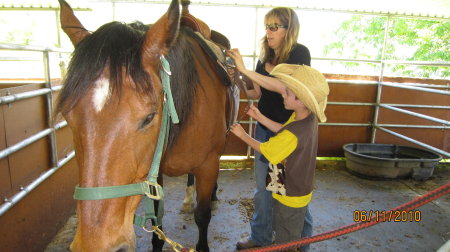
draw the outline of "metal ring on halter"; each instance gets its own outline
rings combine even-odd
[[[144,226],[142,228],[145,232],[152,233],[156,231],[154,229],[152,230],[145,229],[147,228]]]
[[[171,73],[170,69],[166,69],[164,64],[162,64],[162,67],[165,73],[169,75],[171,75]],[[166,58],[165,59],[164,55],[161,55],[160,57],[160,61],[163,62],[165,61],[168,62]]]

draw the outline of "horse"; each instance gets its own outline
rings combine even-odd
[[[216,63],[193,36],[191,27],[180,26],[179,0],[172,0],[166,13],[150,27],[138,22],[130,24],[115,22],[105,24],[92,33],[86,30],[66,1],[60,0],[60,25],[75,47],[64,81],[64,85],[58,97],[56,113],[62,115],[72,130],[76,159],[79,171],[79,189],[118,187],[145,181],[158,146],[157,142],[164,119],[163,113],[167,98],[159,71],[166,70],[161,60],[166,57],[171,67],[170,81],[172,86],[173,100],[180,123],[172,124],[160,162],[158,182],[162,185],[162,173],[168,176],[178,176],[189,173],[195,176],[196,182],[197,203],[194,214],[199,233],[196,251],[209,251],[207,235],[211,214],[211,196],[218,177],[220,156],[225,146],[230,103],[226,85],[227,80],[223,78]],[[71,251],[135,251],[135,238],[133,217],[143,195],[120,197],[77,201],[77,230],[71,246]],[[163,242],[154,235],[152,241],[154,251],[162,251]]]

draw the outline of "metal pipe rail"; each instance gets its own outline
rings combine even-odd
[[[445,130],[450,129],[450,126],[444,126],[446,125],[441,126],[433,125],[410,125],[392,124],[378,124],[379,127],[385,127],[402,128],[413,128],[430,129],[441,129]]]
[[[374,143],[376,138],[376,129],[381,129],[386,132],[387,132],[423,147],[435,151],[437,149],[433,147],[397,133],[392,134],[393,131],[387,130],[378,124],[378,111],[380,107],[411,115],[443,124],[443,126],[412,125],[382,124],[382,126],[389,127],[436,129],[449,129],[449,121],[440,119],[398,108],[396,107],[422,108],[433,109],[450,109],[450,106],[423,105],[405,104],[380,104],[382,87],[386,86],[406,89],[437,94],[450,95],[450,91],[436,89],[450,89],[450,85],[433,85],[422,83],[394,83],[382,81],[383,77],[383,68],[385,64],[399,64],[422,65],[448,67],[450,67],[450,62],[434,62],[412,61],[401,61],[381,60],[377,61],[369,60],[358,60],[342,59],[346,61],[364,62],[371,63],[378,63],[382,65],[379,81],[353,80],[328,80],[329,83],[340,84],[374,85],[378,86],[376,103],[360,103],[338,102],[329,102],[330,105],[369,106],[375,106],[375,113],[373,123],[371,124],[343,123],[321,123],[318,125],[339,126],[373,126],[372,139],[371,143]],[[318,60],[342,60],[334,58],[312,58]],[[448,153],[442,150],[436,151],[448,157]]]
[[[423,83],[402,83],[384,82],[365,80],[342,80],[328,79],[327,81],[328,83],[339,84],[348,84],[369,85],[375,85],[382,84],[388,86],[403,88],[408,89],[412,89],[415,87],[419,87],[433,89],[437,88],[444,89],[450,89],[450,85],[435,85]],[[425,89],[427,90],[415,89],[414,90],[427,91],[429,90]],[[432,92],[434,91],[429,91]]]
[[[48,137],[50,144],[50,154],[51,168],[45,172],[27,186],[20,188],[20,192],[17,193],[10,198],[4,198],[5,203],[0,206],[0,216],[2,215],[26,196],[34,189],[47,179],[75,156],[74,150],[61,160],[58,160],[58,156],[56,142],[56,131],[68,125],[67,122],[63,121],[53,125],[53,92],[60,90],[63,86],[52,86],[50,75],[50,58],[49,53],[69,53],[71,52],[65,49],[37,46],[20,45],[0,43],[0,50],[39,52],[43,53],[41,61],[44,66],[44,81],[32,83],[44,84],[46,88],[0,97],[0,105],[7,104],[22,100],[40,96],[45,96],[46,100],[47,113],[46,123],[47,121],[47,128],[11,146],[0,151],[0,159],[5,158],[14,153],[43,138]],[[8,81],[8,83],[16,83],[14,82]]]
[[[450,91],[438,90],[437,90],[430,88],[426,88],[415,86],[410,85],[406,84],[397,84],[393,83],[381,82],[381,85],[386,86],[394,87],[412,90],[427,92],[432,93],[442,94],[446,95],[450,95]],[[450,86],[440,86],[443,88],[450,88]]]
[[[2,104],[6,104],[21,100],[22,100],[39,96],[44,95],[45,95],[54,91],[58,91],[58,90],[62,89],[62,86],[55,86],[57,87],[46,88],[30,91],[17,94],[4,96],[0,97],[0,105]]]
[[[31,144],[49,135],[54,131],[52,128],[48,128],[27,138],[7,148],[0,151],[0,159],[2,159],[16,152],[21,149],[22,149]]]
[[[54,47],[39,46],[27,45],[22,45],[6,43],[0,43],[0,50],[5,50],[22,51],[26,51],[43,52],[47,51],[50,52],[69,53],[71,53],[71,51],[67,49],[60,48]]]
[[[446,61],[429,62],[425,61],[414,61],[386,60],[377,60],[363,59],[341,58],[316,57],[312,57],[312,60],[336,61],[343,62],[357,62],[366,63],[387,64],[393,64],[400,65],[404,64],[409,65],[426,66],[447,67],[450,65],[450,62]]]
[[[32,191],[36,188],[43,182],[47,179],[57,171],[68,162],[75,156],[75,151],[72,151],[64,158],[60,160],[56,166],[48,170],[40,176],[30,184],[25,187],[21,188],[21,191],[9,199],[4,198],[4,204],[0,205],[0,216],[1,216],[5,213],[11,208],[15,205]]]
[[[383,104],[379,104],[379,107],[382,107],[388,109],[406,114],[417,117],[423,119],[429,120],[434,122],[439,123],[446,125],[450,125],[450,121],[448,121],[433,117],[429,116],[423,114],[410,111]]]
[[[425,148],[431,150],[444,156],[448,158],[450,158],[450,153],[446,152],[443,150],[441,150],[432,146],[416,140],[403,135],[387,129],[379,126],[378,124],[376,127],[376,128],[385,132],[403,139],[408,141]]]
[[[359,106],[372,106],[380,108],[384,108],[407,114],[413,116],[442,124],[438,126],[432,125],[418,125],[396,124],[379,124],[375,121],[371,123],[319,123],[319,125],[326,126],[362,127],[372,127],[401,138],[408,141],[441,154],[450,158],[449,153],[413,139],[394,132],[385,128],[385,127],[406,128],[435,129],[441,129],[445,130],[450,129],[450,122],[448,121],[433,117],[399,108],[397,107],[414,108],[439,109],[450,109],[450,106],[428,105],[404,104],[385,104],[369,103],[347,102],[328,102],[328,105]],[[328,80],[329,83],[342,84],[365,85],[374,85],[387,86],[413,90],[424,92],[434,93],[446,95],[450,95],[450,91],[441,90],[437,90],[433,88],[449,89],[449,85],[435,85],[416,83],[398,83],[358,80]],[[241,121],[242,124],[255,124],[255,122],[251,120],[247,121]],[[240,101],[249,101],[243,99]]]

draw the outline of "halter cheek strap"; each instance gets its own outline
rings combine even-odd
[[[104,187],[98,187],[82,188],[77,185],[75,189],[74,199],[79,200],[98,200],[139,195],[147,195],[143,199],[143,203],[145,211],[144,216],[135,215],[134,220],[135,225],[145,228],[146,223],[149,219],[153,220],[156,227],[162,225],[163,209],[163,201],[164,195],[163,188],[157,182],[162,154],[169,134],[170,125],[169,116],[174,124],[180,123],[175,107],[170,85],[170,64],[163,55],[160,58],[162,68],[160,73],[164,95],[162,120],[156,148],[154,154],[152,163],[146,181],[139,183],[124,185]],[[155,214],[154,205],[154,200],[159,200],[157,215]]]

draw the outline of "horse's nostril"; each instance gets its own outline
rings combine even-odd
[[[127,245],[123,245],[115,252],[128,252],[129,246]]]

